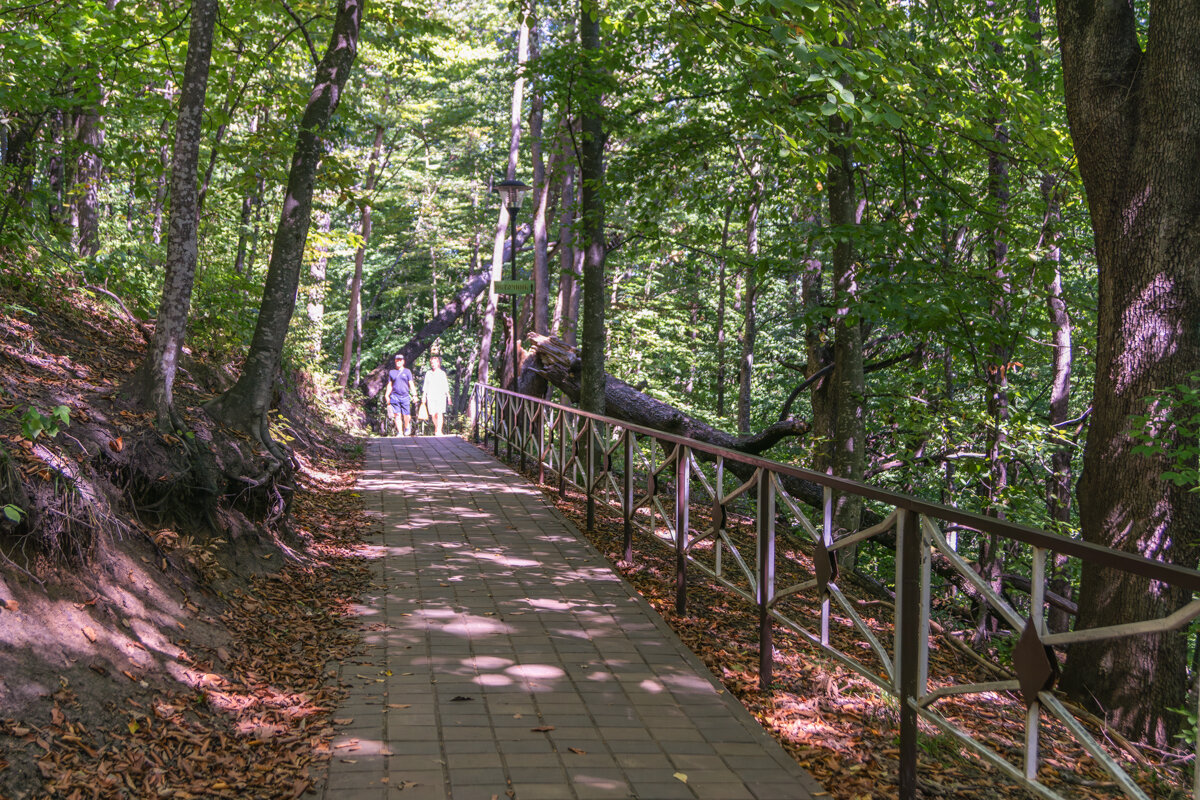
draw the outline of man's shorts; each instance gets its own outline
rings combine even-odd
[[[394,414],[410,415],[410,397],[407,395],[402,395],[392,394],[390,397],[390,406]]]

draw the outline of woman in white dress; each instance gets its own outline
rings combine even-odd
[[[423,401],[434,426],[434,435],[441,436],[443,432],[443,421],[448,402],[449,388],[446,372],[441,367],[441,362],[439,356],[432,356],[430,360],[430,368],[424,377],[423,392]]]

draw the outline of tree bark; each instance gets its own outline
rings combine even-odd
[[[277,228],[254,336],[239,379],[232,388],[208,405],[211,416],[256,437],[278,457],[287,455],[270,440],[267,418],[275,377],[279,368],[283,346],[294,310],[305,242],[310,224],[314,181],[321,154],[320,136],[336,108],[356,55],[364,0],[340,0],[329,45],[316,72],[313,90],[301,121],[279,223]]]
[[[718,290],[718,300],[716,320],[716,355],[717,361],[715,378],[716,416],[722,420],[725,416],[726,351],[727,275],[727,253],[730,224],[734,205],[732,198],[726,204],[719,261]]]
[[[1003,121],[992,120],[991,124],[996,148],[988,153],[987,195],[992,204],[992,219],[987,231],[989,264],[994,294],[990,311],[998,327],[987,347],[989,360],[986,366],[987,408],[990,424],[987,436],[988,477],[985,488],[988,515],[1004,520],[1007,502],[1008,478],[1007,428],[1010,416],[1007,376],[1013,355],[1008,333],[1011,305],[1010,297],[1012,290],[1008,259],[1007,222],[1010,198],[1009,166],[1007,157],[1001,150],[1010,140]],[[984,541],[979,558],[979,572],[997,594],[1002,588],[1000,575],[1004,572],[1004,551],[999,536],[991,535]],[[980,608],[975,640],[981,643],[1000,622],[984,604]]]
[[[582,253],[576,245],[576,230],[577,188],[575,182],[576,164],[574,158],[566,157],[563,161],[563,170],[561,190],[561,205],[558,246],[560,269],[559,288],[552,327],[553,331],[569,344],[575,345],[578,314],[579,284],[582,278],[581,263],[576,256]],[[568,119],[565,123],[560,145],[564,151],[568,149],[571,123]]]
[[[360,230],[361,242],[356,251],[355,260],[355,269],[351,283],[346,326],[344,330],[342,359],[339,371],[338,383],[342,390],[347,389],[353,354],[353,347],[356,336],[361,338],[361,295],[365,254],[372,231],[372,209],[370,198],[375,186],[376,172],[382,148],[384,130],[382,124],[376,123],[372,153],[364,183],[364,193],[368,199],[361,206],[361,225]]]
[[[99,190],[102,177],[102,153],[105,137],[103,125],[103,113],[107,93],[99,83],[103,77],[97,74],[97,97],[95,106],[85,110],[76,118],[76,138],[81,151],[76,164],[75,179],[77,196],[73,204],[73,217],[77,252],[84,257],[95,256],[99,251]]]
[[[1052,331],[1052,366],[1048,422],[1053,430],[1070,420],[1069,404],[1073,355],[1071,322],[1063,296],[1057,235],[1054,224],[1059,215],[1056,189],[1050,188],[1044,192],[1048,202],[1046,223],[1043,227],[1043,238],[1048,245],[1046,259],[1052,265],[1053,276],[1047,291],[1047,312]],[[1068,536],[1071,517],[1071,492],[1072,486],[1071,457],[1072,449],[1060,431],[1052,435],[1050,469],[1046,487],[1047,515],[1055,531]],[[1062,597],[1071,598],[1072,586],[1066,572],[1066,559],[1057,557],[1051,562],[1048,576],[1050,589]],[[1070,618],[1056,606],[1049,611],[1048,626],[1051,631],[1067,631]]]
[[[580,0],[580,38],[583,58],[586,65],[582,90],[580,179],[582,187],[581,198],[581,223],[585,255],[583,267],[582,362],[580,408],[603,415],[605,408],[605,351],[606,347],[604,273],[606,250],[604,235],[604,202],[603,197],[605,136],[603,126],[603,71],[598,62],[602,55],[600,35],[600,10],[596,0]]]
[[[517,76],[513,90],[510,119],[510,141],[508,165],[506,171],[506,180],[515,180],[519,152],[522,116],[521,112],[524,90],[524,68],[528,59],[529,31],[527,9],[523,6],[520,12],[521,18],[518,35]],[[478,382],[485,385],[488,381],[498,299],[493,286],[489,283],[487,305],[482,319],[480,343],[481,351],[478,368]],[[503,253],[508,234],[510,221],[507,208],[502,206],[499,211],[493,245],[492,280],[502,280],[504,263]]]
[[[838,236],[832,255],[834,320],[833,324],[832,371],[828,383],[832,406],[832,440],[830,444],[828,468],[834,475],[856,481],[863,481],[865,468],[866,394],[863,349],[863,327],[857,307],[860,301],[859,278],[853,236],[843,233]],[[836,116],[831,119],[830,126],[834,139],[830,146],[832,158],[827,177],[830,225],[836,230],[848,230],[861,224],[862,208],[856,196],[854,183],[852,125]],[[843,531],[855,531],[861,523],[863,504],[861,496],[840,493],[836,500],[834,512],[836,526]],[[851,568],[856,564],[858,550],[855,546],[844,549],[841,559]]]
[[[1144,32],[1136,6],[1107,0],[1057,0],[1057,13],[1068,119],[1089,204],[1099,278],[1096,361],[1093,409],[1077,496],[1084,539],[1193,568],[1197,562],[1197,533],[1200,528],[1200,494],[1162,479],[1188,434],[1179,426],[1195,409],[1173,409],[1158,401],[1170,387],[1184,383],[1200,369],[1200,286],[1195,265],[1200,264],[1200,193],[1195,192],[1194,177],[1200,170],[1200,18],[1192,5],[1174,0],[1153,0],[1147,15],[1153,24]],[[1077,699],[1104,707],[1108,720],[1126,735],[1166,747],[1179,719],[1165,710],[1183,705],[1186,688],[1186,632],[1176,632],[1075,646],[1068,655],[1063,684]],[[1096,627],[1170,613],[1188,599],[1185,593],[1085,563],[1081,576],[1078,628]],[[1150,415],[1156,431],[1157,454],[1133,454],[1129,420],[1134,415]]]
[[[133,391],[138,402],[155,412],[158,430],[165,432],[182,429],[185,423],[174,410],[173,385],[186,332],[198,253],[197,176],[213,36],[218,10],[218,0],[193,0],[191,7],[191,24],[176,126],[171,169],[170,207],[164,284],[153,336],[148,352],[133,380]]]
[[[748,260],[745,269],[745,285],[743,306],[744,316],[741,354],[739,364],[739,382],[737,427],[741,434],[749,433],[752,407],[752,386],[755,342],[757,330],[756,310],[758,289],[757,272],[757,262],[759,251],[759,237],[758,222],[764,187],[761,158],[758,154],[748,160],[739,144],[738,153],[750,182],[749,200],[747,206],[746,239]]]
[[[533,217],[532,221],[533,241],[533,302],[532,322],[534,332],[546,335],[550,334],[549,315],[548,220],[551,177],[548,173],[544,153],[543,129],[544,103],[541,88],[535,86],[531,94],[531,109],[529,121],[531,158],[533,165]],[[536,59],[538,52],[538,37],[535,23],[531,38],[531,54]]]

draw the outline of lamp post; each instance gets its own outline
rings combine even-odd
[[[530,187],[521,181],[513,179],[507,179],[494,184],[493,191],[499,194],[508,214],[509,222],[512,226],[510,256],[511,264],[510,279],[515,282],[517,278],[516,266],[517,234],[516,216]],[[519,364],[518,343],[518,295],[515,290],[511,293],[512,301],[512,390],[516,392]],[[516,399],[511,403],[514,410],[513,421],[509,437],[509,457],[511,458],[512,441],[516,434]]]

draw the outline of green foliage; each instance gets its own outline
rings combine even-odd
[[[61,430],[69,426],[69,409],[64,405],[58,405],[47,415],[30,406],[20,419],[20,426],[21,434],[30,441],[35,441],[40,435],[44,434],[49,438],[55,438]]]
[[[1156,396],[1144,398],[1142,402],[1149,410],[1146,414],[1132,416],[1130,424],[1130,435],[1135,444],[1131,451],[1135,455],[1157,459],[1165,456],[1171,468],[1159,472],[1161,479],[1181,487],[1188,487],[1192,491],[1200,491],[1200,373],[1193,373],[1187,381],[1170,387]]]

